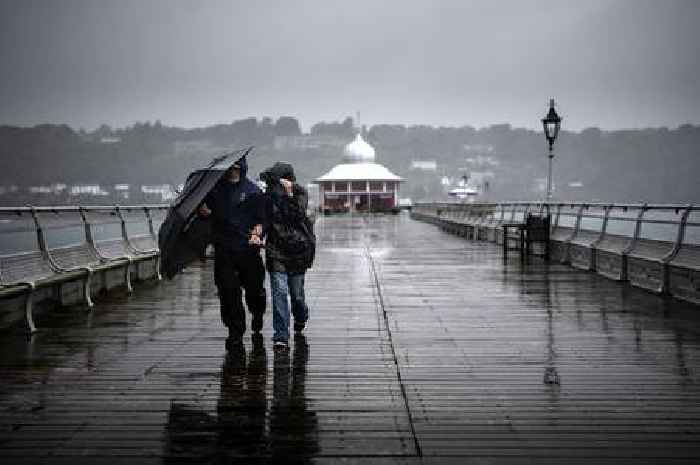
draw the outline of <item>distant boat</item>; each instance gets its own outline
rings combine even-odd
[[[457,187],[447,192],[448,196],[463,199],[476,196],[479,194],[478,190],[468,187]]]

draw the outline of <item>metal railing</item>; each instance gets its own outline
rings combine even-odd
[[[0,297],[12,297],[19,294],[25,294],[25,316],[29,330],[33,333],[36,329],[32,316],[33,296],[36,288],[60,285],[69,281],[83,280],[82,292],[84,300],[88,307],[92,307],[91,292],[91,278],[94,273],[119,268],[123,269],[123,283],[131,293],[131,269],[133,264],[138,277],[138,263],[156,258],[153,274],[160,280],[157,232],[169,206],[155,205],[118,206],[98,206],[0,207]]]
[[[481,212],[482,216],[490,217],[495,223],[524,221],[524,217],[529,213],[545,214],[550,213],[552,217],[551,226],[553,232],[558,229],[567,228],[575,235],[582,231],[594,232],[599,234],[601,238],[607,235],[627,237],[635,241],[644,239],[674,243],[673,254],[683,243],[692,244],[700,244],[700,205],[682,204],[635,204],[631,203],[539,202],[464,203],[440,202],[414,204],[413,211],[419,213],[430,214],[440,217],[466,217],[475,212]]]
[[[531,213],[550,216],[549,255],[553,261],[570,264],[574,267],[592,271],[614,280],[629,281],[632,285],[657,293],[668,294],[700,305],[700,206],[688,204],[642,204],[622,203],[550,202],[454,203],[417,203],[411,211],[415,218],[435,224],[447,231],[473,239],[482,239],[505,244],[513,238],[506,235],[505,225],[521,222]]]
[[[40,239],[43,233],[44,238],[53,231],[64,237],[52,237],[55,246],[68,245],[72,242],[93,242],[97,240],[123,239],[128,240],[131,231],[135,232],[139,224],[152,238],[156,239],[158,229],[169,206],[165,204],[149,204],[145,205],[77,206],[44,206],[0,207],[0,256],[34,250],[44,250],[50,245]],[[135,211],[143,214],[142,221],[137,221],[129,215]]]

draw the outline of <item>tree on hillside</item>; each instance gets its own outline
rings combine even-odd
[[[334,122],[326,123],[328,122],[321,122],[314,124],[311,128],[310,133],[314,135],[336,136],[337,137],[349,138],[353,136],[355,131],[353,118],[347,116],[342,123]]]
[[[288,116],[282,116],[276,121],[275,126],[275,134],[278,136],[297,136],[301,135],[301,131],[300,126],[296,118]]]

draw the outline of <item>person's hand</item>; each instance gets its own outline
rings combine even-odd
[[[253,235],[258,236],[262,236],[262,225],[260,224],[256,224],[253,229],[251,233]]]
[[[288,195],[292,195],[293,191],[293,183],[290,181],[286,179],[282,178],[281,180],[280,178],[280,182],[284,188],[287,194]]]
[[[209,216],[212,212],[207,206],[204,202],[199,208],[198,211],[199,216],[203,217],[205,218]]]
[[[263,246],[264,243],[260,237],[260,236],[254,234],[250,236],[249,243],[250,244],[252,245]]]

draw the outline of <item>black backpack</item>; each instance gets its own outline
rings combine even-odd
[[[313,224],[306,214],[303,219],[304,220],[291,222],[285,221],[274,221],[271,226],[275,238],[274,247],[278,260],[289,261],[300,262],[306,268],[310,268],[315,257],[316,238],[313,229]],[[280,209],[273,199],[273,209]]]

